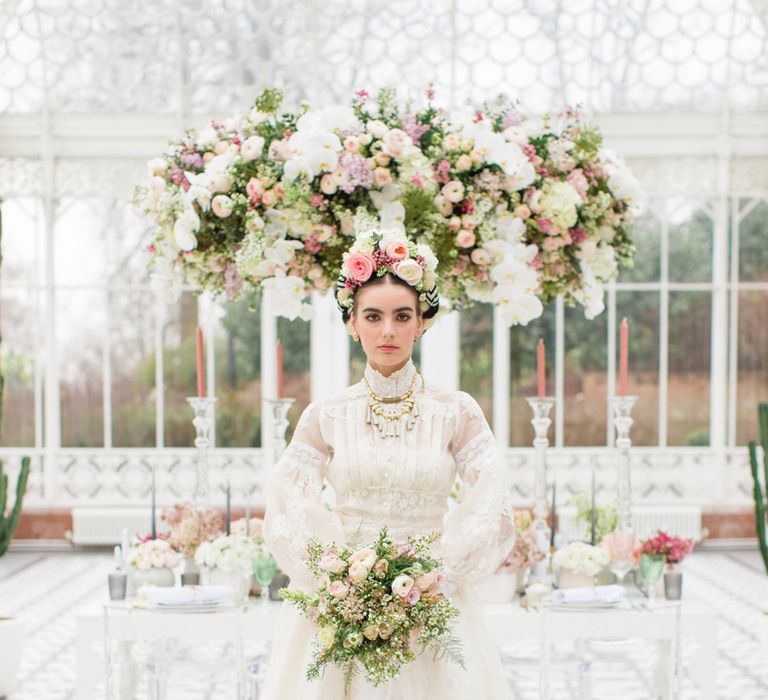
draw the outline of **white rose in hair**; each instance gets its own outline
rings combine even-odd
[[[393,269],[396,275],[414,287],[422,279],[424,272],[423,268],[414,260],[410,258],[399,262],[394,265]]]
[[[417,255],[421,256],[425,260],[426,270],[430,272],[434,272],[438,264],[438,260],[429,247],[423,244],[417,244],[416,249]]]

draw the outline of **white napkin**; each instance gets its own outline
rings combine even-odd
[[[163,604],[190,604],[219,603],[230,599],[233,592],[233,587],[225,585],[208,585],[204,586],[165,587],[151,586],[142,586],[137,593],[145,599],[150,606],[155,606]]]
[[[626,597],[626,592],[623,586],[617,584],[591,587],[579,587],[559,589],[552,592],[549,599],[551,602],[559,604],[580,603],[616,603],[621,601]]]

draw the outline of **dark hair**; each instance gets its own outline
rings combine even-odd
[[[401,285],[412,292],[416,298],[416,313],[424,319],[428,319],[434,317],[437,313],[439,309],[439,299],[436,288],[429,291],[427,296],[429,305],[426,310],[422,310],[419,298],[420,294],[414,287],[399,277],[389,272],[379,276],[373,276],[362,285],[355,290],[355,297],[360,290],[366,287],[388,283]],[[349,321],[354,311],[355,307],[354,296],[353,299],[353,305],[348,308],[338,305],[342,315],[342,319],[345,325]],[[343,283],[340,278],[340,284],[337,284],[334,293],[337,298],[339,290],[343,288]]]

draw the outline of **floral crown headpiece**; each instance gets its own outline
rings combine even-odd
[[[387,273],[391,273],[417,290],[422,313],[432,317],[439,309],[439,297],[436,286],[436,269],[438,261],[430,247],[423,243],[417,244],[409,240],[403,232],[397,229],[376,228],[359,233],[353,245],[343,255],[343,261],[335,292],[337,303],[346,320],[353,305],[353,298],[356,291],[373,277],[380,277]]]

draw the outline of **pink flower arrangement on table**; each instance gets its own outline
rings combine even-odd
[[[667,565],[673,565],[682,562],[684,558],[693,552],[694,544],[693,539],[689,539],[676,537],[659,530],[656,535],[640,542],[639,546],[636,550],[638,561],[641,554],[656,555],[663,556]]]
[[[168,535],[163,534],[153,539],[151,535],[136,538],[132,544],[128,554],[128,562],[130,566],[140,571],[146,571],[153,568],[166,568],[173,569],[181,562],[180,554],[170,544]]]
[[[515,573],[526,568],[532,567],[544,558],[544,554],[537,546],[530,513],[526,511],[516,511],[514,516],[516,533],[514,546],[501,566],[500,570]]]
[[[186,557],[193,557],[200,544],[211,539],[224,532],[225,526],[225,517],[220,511],[210,508],[196,508],[190,504],[182,504],[166,508],[162,511],[162,518],[169,526],[170,530],[168,540],[171,546]]]
[[[350,105],[283,111],[280,90],[265,90],[247,116],[213,123],[201,132],[189,131],[160,157],[149,162],[149,183],[136,191],[136,203],[157,227],[149,249],[157,278],[178,292],[181,281],[234,298],[249,288],[274,288],[278,315],[309,318],[308,294],[333,288],[344,253],[354,241],[356,219],[372,218],[378,228],[397,229],[414,243],[428,243],[439,261],[436,273],[442,296],[456,309],[481,300],[499,305],[508,324],[525,324],[542,313],[544,303],[561,294],[569,304],[582,303],[589,318],[602,311],[603,284],[616,276],[619,264],[629,265],[634,251],[628,232],[640,199],[639,186],[619,156],[603,148],[600,132],[573,109],[534,125],[517,105],[502,99],[477,109],[470,118],[453,118],[434,103],[434,92],[428,89],[424,104],[398,103],[394,90],[357,91]]]

